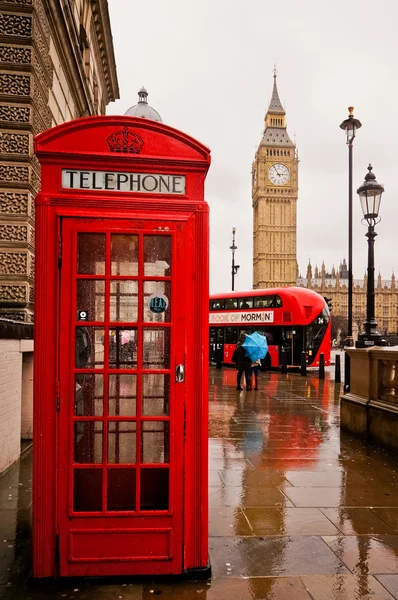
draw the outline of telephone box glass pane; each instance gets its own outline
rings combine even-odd
[[[107,511],[135,511],[136,505],[136,474],[135,469],[118,468],[108,469],[107,494]]]
[[[77,274],[92,274],[105,275],[105,234],[89,233],[78,233],[77,252]]]
[[[169,412],[170,384],[170,376],[162,374],[142,374],[142,414],[149,416],[167,416]]]
[[[147,328],[143,330],[143,368],[149,369],[168,369],[170,364],[170,332],[169,328],[156,328],[151,329]]]
[[[155,236],[144,236],[144,276],[171,276],[171,236],[161,235]]]
[[[77,299],[76,297],[77,320],[82,319],[79,315],[80,311],[85,311],[87,314],[85,321],[104,321],[104,304],[105,282],[102,280],[78,279],[77,282]]]
[[[136,423],[133,421],[112,421],[108,423],[108,463],[123,464],[132,464],[136,462]]]
[[[144,281],[143,322],[170,322],[171,308],[171,281]]]
[[[103,416],[103,374],[84,374],[80,373],[75,375],[75,416]]]
[[[114,416],[136,416],[136,375],[120,374],[109,374],[109,415]]]
[[[169,506],[169,469],[167,468],[160,469],[156,468],[146,469],[144,468],[140,470],[141,478],[140,503],[140,510],[168,510]]]
[[[73,510],[77,512],[81,512],[102,511],[102,469],[74,469],[74,497]]]
[[[146,421],[141,423],[142,463],[169,463],[169,423],[164,421]]]
[[[137,362],[137,329],[128,329],[118,328],[116,329],[111,329],[109,333],[109,367],[119,369],[131,369],[136,368]]]
[[[75,421],[74,426],[74,462],[82,464],[95,464],[102,463],[103,430],[103,426],[102,422],[96,421]]]
[[[104,362],[104,329],[91,327],[79,326],[76,329],[75,351],[76,357],[76,368],[84,369],[87,368],[103,368]]]
[[[132,281],[122,280],[120,281],[111,281],[110,288],[110,321],[123,322],[136,322],[138,315],[138,281]]]
[[[111,236],[111,275],[138,275],[138,235],[115,234]]]

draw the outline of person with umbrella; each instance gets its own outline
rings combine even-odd
[[[261,335],[257,332],[250,335],[246,335],[245,340],[242,346],[246,354],[251,361],[250,378],[250,390],[252,385],[254,382],[254,389],[258,390],[258,380],[259,368],[261,365],[261,360],[265,358],[268,351],[268,346],[266,337]]]
[[[246,384],[246,389],[248,392],[251,388],[251,382],[250,378],[251,374],[251,358],[247,356],[247,355],[243,346],[247,336],[244,332],[241,332],[238,342],[235,349],[231,360],[235,363],[238,370],[237,373],[237,385],[236,390],[242,391],[241,381],[243,373],[245,374]]]

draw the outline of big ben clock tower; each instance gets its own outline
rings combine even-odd
[[[296,250],[296,221],[298,190],[298,159],[295,145],[289,138],[286,127],[286,114],[279,97],[276,81],[276,70],[274,70],[274,81],[272,97],[265,118],[265,125],[263,137],[256,152],[252,170],[253,237],[253,288],[285,287],[296,285],[298,273]]]

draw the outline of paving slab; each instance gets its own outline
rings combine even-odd
[[[393,508],[373,508],[371,509],[373,513],[387,524],[398,534],[398,507]]]
[[[322,513],[338,528],[343,535],[380,534],[394,535],[395,531],[383,520],[377,516],[377,512],[369,508],[358,508],[347,507],[338,509],[328,508],[321,508]]]
[[[327,537],[323,537],[323,539],[341,561],[347,566],[350,571],[358,574],[362,573],[377,574],[398,573],[398,536],[387,536],[383,535],[375,536],[360,535],[362,536]]]
[[[394,597],[387,591],[386,586],[381,585],[373,576],[348,574],[344,575],[324,575],[309,577],[301,577],[301,580],[313,600],[393,600]]]
[[[278,537],[262,536],[251,538],[210,538],[209,545],[210,555],[214,577],[253,577],[276,576],[294,576],[308,574],[343,573],[349,572],[345,565],[320,537],[310,536]]]
[[[325,515],[317,508],[289,508],[281,509],[259,508],[245,508],[244,512],[253,531],[254,535],[258,536],[271,535],[329,535],[338,534],[339,531]]]
[[[218,600],[291,600],[311,600],[310,596],[306,591],[302,582],[297,578],[270,578],[238,579],[232,578],[216,580],[209,582],[184,582],[177,584],[153,584],[144,586],[143,600],[152,600],[158,596],[164,600],[191,600],[195,599]]]
[[[381,584],[390,592],[395,599],[398,598],[398,574],[394,574],[390,575],[377,575],[376,577]]]

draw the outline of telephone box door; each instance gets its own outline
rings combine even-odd
[[[60,221],[62,248],[60,288],[59,419],[57,497],[57,523],[59,535],[60,576],[146,574],[181,573],[183,552],[182,533],[183,464],[185,379],[185,250],[186,224],[176,222],[85,219],[66,218]]]

